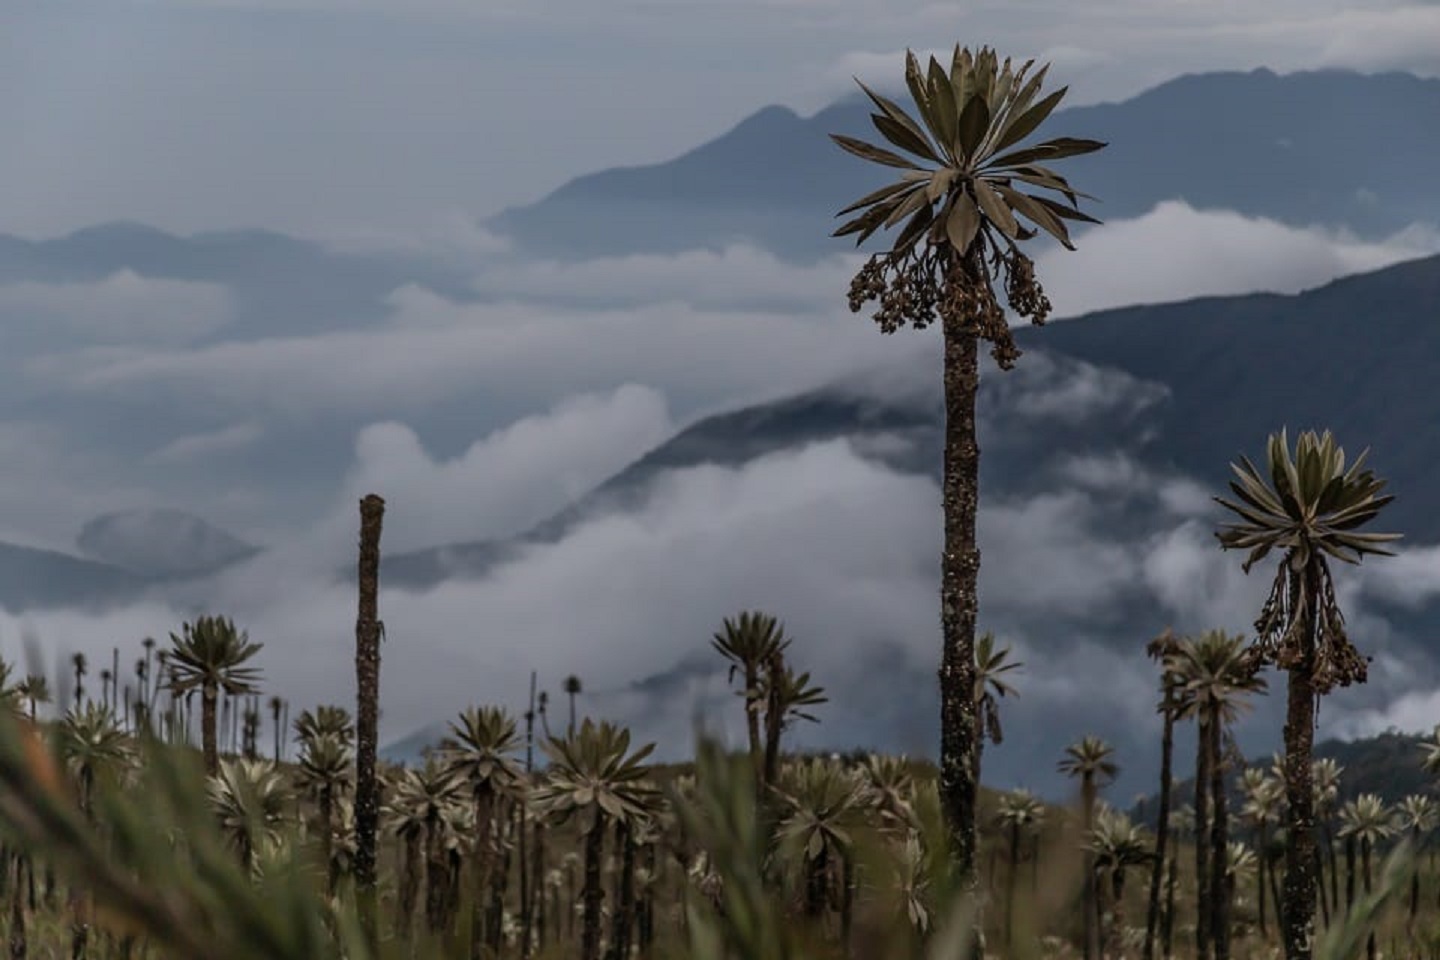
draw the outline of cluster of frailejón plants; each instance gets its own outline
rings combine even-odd
[[[585,715],[552,732],[546,695],[535,690],[522,722],[500,705],[466,707],[450,724],[449,734],[414,765],[381,764],[374,928],[364,917],[356,865],[360,836],[354,811],[356,727],[347,708],[325,704],[301,710],[270,756],[224,721],[259,694],[261,648],[226,618],[207,616],[181,626],[158,662],[186,664],[119,714],[83,693],[62,710],[47,710],[33,677],[13,684],[0,668],[0,822],[4,828],[6,938],[11,956],[250,958],[400,956],[541,957],[851,956],[859,943],[892,944],[881,956],[907,956],[940,933],[966,928],[969,918],[950,909],[935,778],[902,757],[800,757],[782,751],[784,734],[827,701],[826,692],[792,664],[791,640],[775,617],[748,611],[724,623],[712,642],[747,683],[740,693],[757,732],[748,752],[732,757],[702,736],[694,766],[655,766],[646,762],[654,745],[633,745],[629,730]],[[997,675],[1015,668],[996,650]],[[132,707],[151,700],[167,705],[155,712]]]
[[[5,938],[12,957],[365,957],[797,958],[969,956],[976,938],[1002,957],[1261,957],[1280,945],[1278,874],[1286,816],[1284,763],[1247,767],[1224,747],[1252,699],[1267,692],[1242,637],[1215,630],[1152,642],[1161,708],[1174,724],[1193,722],[1199,732],[1192,777],[1176,792],[1167,764],[1159,802],[1169,813],[1153,832],[1145,809],[1126,814],[1103,799],[1120,763],[1111,745],[1089,735],[1067,747],[1057,766],[1078,783],[1077,808],[1049,807],[1024,789],[983,796],[979,903],[955,881],[934,767],[898,756],[793,754],[783,751],[783,734],[829,700],[791,661],[792,641],[777,618],[750,610],[724,622],[711,643],[732,669],[749,746],[734,754],[702,735],[693,764],[653,765],[627,729],[586,716],[552,733],[547,698],[537,691],[520,719],[501,706],[466,707],[450,722],[449,735],[412,766],[381,765],[375,945],[360,917],[355,874],[354,727],[349,710],[326,704],[299,711],[279,757],[262,757],[255,738],[220,737],[214,774],[205,774],[206,743],[224,727],[187,714],[198,688],[176,696],[174,712],[114,714],[104,702],[82,697],[62,711],[40,711],[33,682],[0,680],[0,822],[5,826]],[[1342,791],[1343,771],[1334,761],[1316,761],[1312,778],[1322,837],[1314,863],[1324,920],[1318,955],[1342,958],[1399,944],[1419,957],[1440,946],[1440,874],[1404,852],[1426,848],[1437,825],[1437,801],[1419,793],[1390,806],[1373,793]],[[175,634],[166,661],[188,656],[220,688],[244,676],[228,697],[254,697],[259,647],[223,618],[201,618]],[[1014,696],[1023,665],[990,633],[977,644],[975,706],[996,730],[1000,696]],[[1414,762],[1440,776],[1439,730]],[[232,640],[196,644],[205,628]]]

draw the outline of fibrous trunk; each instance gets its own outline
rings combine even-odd
[[[636,848],[630,823],[623,818],[616,823],[616,843],[621,852],[621,864],[617,879],[616,904],[612,919],[612,930],[608,953],[615,960],[627,960],[635,915],[635,860]]]
[[[812,918],[819,918],[823,913],[827,898],[828,847],[822,847],[819,854],[806,860],[805,903],[805,914]]]
[[[203,760],[207,774],[212,777],[217,775],[219,770],[217,734],[217,706],[218,692],[216,686],[207,680],[202,687],[202,742]]]
[[[1269,858],[1269,835],[1268,826],[1263,820],[1258,823],[1259,834],[1258,839],[1258,845],[1260,856],[1257,875],[1258,918],[1261,937],[1262,941],[1269,938],[1266,917],[1266,893]]]
[[[1211,846],[1207,841],[1210,836],[1210,791],[1211,785],[1209,715],[1202,711],[1198,719],[1197,752],[1195,787],[1195,802],[1196,842],[1195,846],[1197,903],[1196,942],[1196,960],[1208,960],[1211,956],[1212,911],[1211,902],[1210,860]]]
[[[944,357],[943,374],[945,417],[942,494],[944,537],[941,567],[941,619],[943,650],[939,676],[941,707],[940,789],[955,878],[961,891],[974,895],[976,888],[976,817],[978,786],[973,765],[979,729],[976,714],[974,649],[980,557],[976,536],[979,483],[979,450],[975,407],[979,388],[978,336],[953,314],[943,322]],[[954,261],[946,284],[972,288],[985,280],[977,249]]]
[[[427,927],[431,933],[438,933],[445,927],[447,915],[447,893],[449,879],[445,852],[443,847],[439,817],[427,821],[425,842],[426,850],[426,915]]]
[[[1083,859],[1083,886],[1082,895],[1084,954],[1087,960],[1100,960],[1100,926],[1098,884],[1094,853],[1087,846]],[[1085,835],[1087,840],[1094,825],[1094,812],[1096,804],[1096,790],[1093,773],[1086,772],[1082,780],[1082,803]]]
[[[581,953],[581,960],[598,960],[599,952],[601,909],[603,894],[601,883],[601,864],[604,847],[605,817],[603,812],[597,805],[590,830],[586,837],[585,850],[583,904],[583,923]]]
[[[422,854],[421,849],[422,832],[418,830],[408,830],[404,835],[404,854],[401,880],[399,890],[400,932],[408,936],[411,931],[420,884]]]
[[[1165,906],[1161,923],[1160,938],[1162,945],[1162,956],[1168,960],[1174,955],[1174,925],[1179,868],[1179,857],[1172,851],[1166,881]]]
[[[486,944],[491,956],[500,957],[503,937],[504,904],[507,896],[511,857],[511,846],[506,836],[514,818],[508,814],[504,817],[496,816],[492,818],[492,831],[497,849],[492,848],[489,855],[491,859],[490,876],[490,901],[486,919]]]
[[[25,895],[27,887],[25,880],[27,861],[23,855],[18,854],[14,856],[14,886],[11,892],[10,926],[8,940],[10,960],[24,960],[28,955],[28,943],[26,934]]]
[[[493,827],[492,820],[493,795],[488,783],[482,783],[476,790],[474,796],[474,841],[472,847],[471,874],[472,882],[470,949],[471,960],[480,960],[485,939],[485,896],[488,884],[492,846],[491,833]]]
[[[1016,882],[1020,866],[1020,852],[1021,834],[1019,822],[1010,825],[1010,868],[1007,876],[1005,918],[1006,925],[1004,941],[1007,952],[1012,948],[1015,930],[1015,918]]]
[[[760,664],[747,662],[744,668],[746,721],[751,762],[756,783],[757,791],[763,792],[765,782],[764,753],[760,728],[763,700],[760,688]]]
[[[1107,939],[1108,950],[1106,956],[1117,960],[1124,956],[1124,937],[1125,923],[1124,900],[1124,868],[1120,866],[1112,867],[1111,884],[1112,902],[1110,916],[1110,926]]]
[[[1361,840],[1364,890],[1367,896],[1372,893],[1371,858],[1371,843],[1369,839]],[[1377,947],[1374,926],[1372,925],[1368,936],[1366,949],[1368,960],[1376,960]]]
[[[1213,949],[1216,960],[1230,960],[1228,920],[1231,888],[1228,875],[1228,801],[1224,781],[1225,765],[1222,753],[1223,722],[1217,707],[1212,706],[1209,725],[1210,745],[1211,801],[1212,809],[1210,843],[1212,934]]]
[[[356,782],[354,807],[356,846],[354,870],[359,918],[366,937],[372,947],[377,943],[376,910],[376,853],[379,807],[379,786],[376,771],[380,624],[378,614],[379,548],[385,501],[376,494],[369,494],[360,501],[360,536],[358,566],[358,613],[356,631],[357,712],[356,717]]]
[[[1147,911],[1146,932],[1142,955],[1144,960],[1153,960],[1161,906],[1161,899],[1167,853],[1172,782],[1173,748],[1173,713],[1168,707],[1169,695],[1166,696],[1167,705],[1162,710],[1163,723],[1159,805],[1156,833],[1155,855],[1153,859]]]
[[[326,875],[326,886],[327,894],[334,896],[338,879],[338,865],[333,854],[333,788],[327,784],[321,788],[319,798],[319,810],[321,822],[321,844],[324,867]]]
[[[1311,960],[1316,892],[1313,787],[1311,764],[1314,733],[1315,695],[1312,677],[1314,654],[1312,649],[1289,671],[1286,721],[1284,729],[1287,814],[1285,873],[1282,890],[1282,932],[1286,960]]]
[[[547,918],[546,901],[544,893],[546,885],[544,845],[545,829],[543,823],[538,820],[534,826],[532,852],[532,882],[534,941],[537,947],[543,950],[546,943]]]

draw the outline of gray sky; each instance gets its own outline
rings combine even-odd
[[[1180,72],[1263,66],[1282,71],[1330,65],[1440,73],[1440,5],[1378,1],[1362,9],[1341,0],[1085,0],[982,0],[963,4],[861,0],[78,0],[9,0],[0,7],[0,128],[9,132],[0,173],[0,221],[6,231],[39,238],[109,219],[137,219],[178,231],[254,225],[322,236],[415,235],[446,228],[461,213],[482,216],[538,197],[575,175],[609,166],[663,160],[710,138],[763,105],[780,101],[807,113],[852,89],[852,73],[881,85],[900,74],[903,47],[988,42],[1009,53],[1052,60],[1057,81],[1072,84],[1072,104],[1124,97]]]

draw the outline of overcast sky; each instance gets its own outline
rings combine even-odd
[[[853,89],[853,73],[880,85],[900,77],[903,48],[990,43],[1009,53],[1054,61],[1052,80],[1072,84],[1071,104],[1122,98],[1181,72],[1266,66],[1282,71],[1333,66],[1440,73],[1440,5],[1377,0],[1360,7],[1351,0],[980,0],[961,4],[886,0],[209,0],[8,0],[0,6],[0,128],[8,131],[0,171],[0,223],[6,231],[39,238],[108,219],[132,218],[180,231],[259,225],[308,235],[415,234],[537,198],[572,176],[612,165],[664,160],[724,130],[758,108],[778,101],[806,113]]]

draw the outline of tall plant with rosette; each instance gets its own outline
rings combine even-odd
[[[1365,452],[1347,469],[1345,453],[1331,434],[1302,433],[1292,455],[1285,430],[1268,438],[1268,477],[1246,458],[1231,466],[1236,478],[1229,483],[1236,500],[1215,499],[1239,518],[1216,531],[1223,548],[1250,551],[1243,565],[1245,572],[1276,549],[1284,553],[1256,624],[1256,639],[1251,649],[1256,663],[1270,663],[1288,672],[1287,717],[1284,730],[1287,821],[1286,871],[1282,892],[1282,929],[1287,960],[1307,960],[1311,955],[1316,894],[1315,817],[1312,770],[1316,699],[1332,689],[1366,680],[1366,661],[1349,641],[1327,558],[1357,564],[1368,554],[1390,555],[1385,545],[1399,538],[1398,534],[1361,532],[1394,497],[1380,494],[1386,482],[1364,467]]]
[[[901,171],[899,180],[868,194],[839,212],[859,214],[835,230],[835,236],[855,236],[858,245],[880,230],[903,224],[890,249],[869,258],[852,280],[848,305],[856,312],[878,299],[874,320],[886,334],[908,325],[921,329],[938,320],[943,332],[946,435],[942,492],[944,523],[941,599],[942,633],[940,782],[956,878],[967,890],[975,888],[977,779],[973,766],[980,729],[975,696],[975,634],[979,556],[975,535],[979,461],[975,409],[979,383],[978,343],[987,340],[1000,367],[1010,368],[1019,355],[994,286],[1002,282],[1007,302],[1016,314],[1041,324],[1052,309],[1019,242],[1047,233],[1072,250],[1066,221],[1099,222],[1077,209],[1081,194],[1045,163],[1098,150],[1103,142],[1065,137],[1020,147],[1064,98],[1065,88],[1040,97],[1047,66],[1030,75],[1031,60],[1016,70],[988,47],[975,53],[957,46],[948,69],[932,56],[926,70],[907,52],[906,82],[919,117],[918,123],[904,108],[860,84],[878,110],[871,118],[889,148],[834,134],[835,143],[856,156]],[[1063,196],[1067,204],[1024,188],[1036,188]]]
[[[254,694],[261,677],[259,669],[247,663],[263,649],[263,644],[249,642],[248,633],[237,629],[232,620],[223,617],[203,616],[194,621],[182,624],[182,634],[171,633],[170,668],[170,687],[176,694],[185,694],[197,689],[202,693],[202,748],[206,772],[212,777],[219,775],[219,757],[216,721],[217,707],[220,695],[244,696]]]
[[[579,829],[584,838],[584,890],[582,898],[583,924],[580,960],[599,960],[602,899],[601,878],[606,826],[620,820],[637,821],[659,810],[660,794],[648,779],[649,770],[644,762],[656,746],[651,742],[631,752],[631,732],[602,720],[598,725],[587,717],[579,728],[562,739],[551,737],[543,747],[551,762],[543,782],[532,796],[538,810],[558,824],[575,816],[581,820]]]

